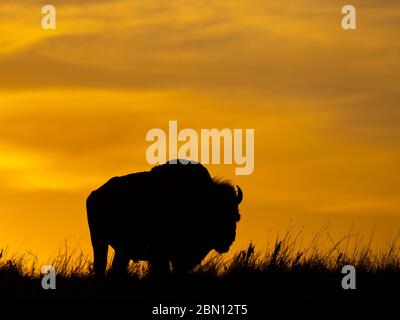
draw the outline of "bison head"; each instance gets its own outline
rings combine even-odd
[[[211,221],[211,228],[210,241],[212,248],[216,250],[219,253],[227,253],[236,236],[236,224],[240,219],[239,208],[238,208],[243,199],[243,193],[239,186],[236,191],[235,187],[228,182],[224,181],[214,181],[213,206]]]

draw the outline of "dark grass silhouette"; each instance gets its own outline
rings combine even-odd
[[[342,299],[346,300],[359,299],[398,299],[398,291],[400,287],[400,253],[396,238],[383,252],[371,251],[370,243],[362,245],[359,236],[348,235],[339,241],[333,242],[329,248],[321,250],[318,245],[319,232],[309,245],[304,247],[300,240],[301,232],[296,233],[293,228],[264,251],[259,251],[251,244],[244,250],[239,251],[229,260],[224,259],[222,255],[214,253],[208,256],[204,262],[185,277],[170,275],[163,279],[153,278],[148,274],[146,264],[131,264],[126,278],[114,278],[109,274],[100,286],[94,279],[92,261],[82,253],[70,252],[67,249],[49,263],[56,267],[57,275],[57,290],[45,290],[41,289],[41,281],[36,258],[30,254],[10,256],[7,250],[0,251],[0,294],[3,298],[54,301],[60,300],[111,301],[117,300],[158,303],[196,303],[209,302],[244,303],[274,299]],[[343,290],[341,286],[341,268],[348,263],[354,265],[357,271],[356,280],[357,290]]]

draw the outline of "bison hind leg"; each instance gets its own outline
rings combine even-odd
[[[107,243],[99,241],[93,241],[92,246],[93,244],[94,258],[94,264],[93,264],[95,276],[97,280],[103,280],[105,276],[106,267],[107,263],[107,257],[108,247]]]
[[[125,249],[115,249],[115,252],[112,264],[111,270],[111,274],[114,276],[120,277],[127,276],[127,268],[129,264],[130,259]]]

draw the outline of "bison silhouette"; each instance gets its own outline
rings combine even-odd
[[[238,207],[243,198],[242,190],[233,186],[230,182],[212,178],[206,168],[198,163],[183,164],[176,160],[152,168],[150,171],[130,174],[112,178],[98,189],[92,192],[86,201],[88,221],[94,254],[94,271],[97,278],[104,278],[109,244],[115,251],[111,271],[119,275],[124,274],[130,261],[149,261],[151,273],[169,273],[171,268],[174,273],[183,274],[193,269],[213,249],[220,253],[224,253],[228,251],[236,236],[236,225],[240,218]]]

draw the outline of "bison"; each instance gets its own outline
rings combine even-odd
[[[224,253],[228,251],[236,236],[236,225],[240,218],[238,207],[243,198],[242,190],[237,185],[237,189],[229,182],[211,177],[207,169],[201,164],[191,162],[184,164],[176,160],[154,167],[149,171],[130,174],[112,178],[97,190],[93,191],[87,199],[87,215],[94,255],[94,271],[97,278],[104,278],[109,244],[115,251],[111,270],[119,275],[124,274],[130,261],[149,261],[151,271],[158,273],[170,273],[171,264],[173,273],[183,274],[188,272],[201,262],[208,253],[213,249],[220,253]]]

